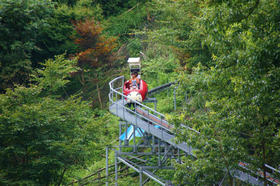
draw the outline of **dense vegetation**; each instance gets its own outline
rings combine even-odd
[[[175,171],[159,173],[164,177],[172,178],[175,183],[188,183],[192,185],[212,185],[226,177],[231,186],[234,182],[230,170],[237,168],[239,161],[247,162],[253,170],[261,169],[266,172],[265,163],[278,169],[280,160],[280,108],[280,29],[280,2],[273,0],[232,0],[228,1],[212,0],[131,0],[126,1],[78,0],[0,0],[0,173],[0,185],[56,185],[69,183],[72,179],[79,179],[104,166],[104,147],[115,143],[118,138],[117,119],[107,112],[108,81],[121,74],[129,75],[125,62],[128,56],[141,56],[143,61],[143,77],[148,83],[150,88],[178,79],[177,110],[173,110],[172,99],[167,91],[158,95],[158,107],[176,127],[178,141],[186,141],[196,148],[196,159],[186,157],[183,164],[175,164]],[[122,185],[130,185],[135,178],[131,177],[120,181]],[[197,130],[200,134],[181,128],[181,123]]]

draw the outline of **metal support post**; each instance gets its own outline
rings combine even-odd
[[[143,172],[142,167],[140,167],[139,176],[140,182],[140,186],[144,185],[142,183],[142,176]]]
[[[176,111],[176,87],[174,87],[173,95],[174,97],[174,111]]]
[[[117,155],[118,157],[117,151],[115,151],[115,186],[118,186],[118,160]]]
[[[152,151],[154,154],[155,150],[155,138],[153,134],[152,136]]]
[[[117,96],[119,94],[115,93],[116,97],[115,99],[116,99],[115,101],[116,105],[116,112],[118,116],[118,109],[119,111],[117,101]]]
[[[119,119],[119,136],[123,135],[122,134],[122,123]],[[122,143],[121,145],[122,141],[121,139],[117,139],[119,140],[119,151],[121,152],[122,151],[121,149]]]
[[[160,147],[160,143],[161,143],[160,139],[158,139],[158,166],[161,166],[161,162],[160,155],[161,151],[160,153],[161,150]]]
[[[108,181],[108,155],[109,151],[108,153],[109,149],[107,145],[106,150],[106,186],[108,186],[109,182]]]
[[[125,120],[125,108],[124,104],[125,106],[124,101],[124,95],[122,93],[122,106],[123,104],[122,108],[124,120]]]
[[[124,145],[127,146],[128,144],[127,134],[128,126],[126,121],[125,126],[125,136]]]
[[[136,139],[134,138],[136,138],[135,134],[136,128],[136,126],[133,126],[133,141],[134,145],[133,152],[136,152]]]

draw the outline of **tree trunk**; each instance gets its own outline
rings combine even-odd
[[[81,77],[80,82],[81,84],[84,88],[85,83],[84,74],[84,70],[83,69],[81,70],[80,79]]]
[[[228,173],[230,186],[231,186],[235,185],[233,183],[233,177],[231,175],[229,170],[228,169]]]
[[[221,143],[219,143],[219,147],[220,151],[222,154],[222,158],[223,158],[226,165],[227,175],[228,173],[230,186],[231,186],[235,185],[233,183],[233,178],[230,172],[230,168],[229,170],[230,165],[226,158],[226,154],[225,156]],[[220,142],[221,140],[220,141],[220,137],[217,136],[217,138]],[[216,131],[215,132],[216,134]]]
[[[97,86],[98,99],[100,104],[101,110],[103,108],[101,96],[98,82],[96,85],[97,85]]]
[[[59,183],[58,181],[58,186],[62,184],[61,183],[63,179],[65,173],[67,169],[65,167],[60,178]]]

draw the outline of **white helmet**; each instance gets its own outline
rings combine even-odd
[[[142,97],[140,93],[135,91],[134,91],[132,92],[131,92],[127,95],[128,99],[127,98],[127,103],[131,103],[132,102],[131,99],[136,100],[134,101],[142,102]]]

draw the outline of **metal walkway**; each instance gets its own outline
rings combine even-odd
[[[143,129],[144,130],[148,133],[153,135],[154,136],[187,153],[190,155],[194,156],[192,153],[192,147],[185,143],[176,144],[175,141],[175,136],[164,126],[163,126],[165,122],[166,121],[162,120],[162,124],[142,115],[138,112],[136,111],[140,109],[138,105],[137,109],[135,111],[128,109],[130,108],[125,107],[126,103],[126,101],[119,100],[113,104],[109,107],[110,112],[117,116],[123,120],[134,125],[139,128]],[[156,125],[160,125],[161,127],[160,128],[154,127]],[[149,114],[150,116],[155,117],[157,117],[152,114]]]
[[[171,130],[174,127],[164,119],[164,115],[160,113],[153,109],[146,106],[141,103],[131,100],[135,105],[133,109],[129,108],[126,100],[129,98],[122,94],[122,89],[124,82],[124,77],[122,76],[116,78],[109,83],[110,87],[109,99],[110,103],[109,110],[110,112],[118,117],[125,122],[133,125],[144,130],[147,134],[151,135],[164,142],[173,148],[178,149],[182,151],[187,155],[194,156],[193,152],[193,148],[185,142],[177,144],[175,141],[175,136]],[[235,178],[249,183],[253,185],[263,185],[263,181],[247,173],[240,170],[233,170],[231,171]],[[136,169],[132,163],[125,161],[125,158],[121,157],[121,153],[119,150],[119,156],[116,152],[116,161],[118,160],[131,167],[140,174],[140,178],[142,179],[142,173],[161,184],[162,185],[173,185],[155,178],[152,174],[145,170]],[[143,185],[142,180],[140,180],[140,185]],[[166,83],[163,88],[167,87]],[[136,153],[135,148],[134,149],[134,153]],[[160,150],[158,150],[158,151],[160,155]],[[159,90],[160,88],[155,89]]]

